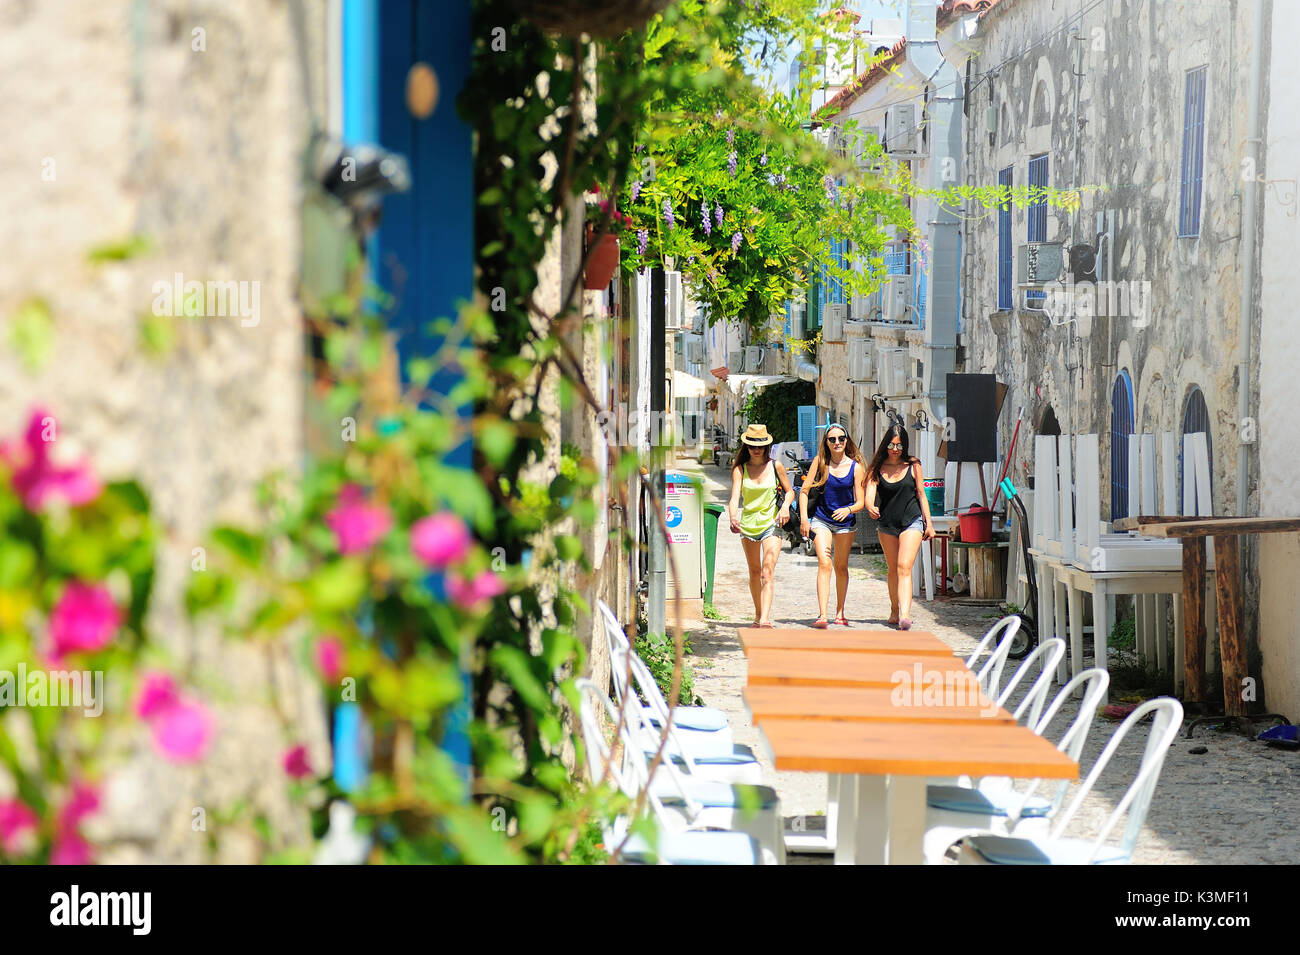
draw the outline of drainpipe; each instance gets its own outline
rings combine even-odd
[[[945,59],[937,41],[935,20],[937,8],[936,0],[910,0],[907,17],[907,56],[936,92],[929,105],[929,188],[940,189],[963,181],[962,135],[964,79],[954,65]],[[959,273],[961,265],[959,253],[959,216],[946,208],[936,208],[927,224],[930,232],[930,274],[927,291],[930,297],[927,313],[925,374],[929,385],[922,392],[923,404],[931,420],[942,421],[946,414],[946,374],[955,371]],[[945,168],[952,170],[953,179],[944,180]]]
[[[1250,397],[1251,328],[1253,316],[1253,297],[1255,280],[1256,176],[1248,176],[1246,180],[1243,202],[1243,236],[1240,305],[1238,396],[1239,400],[1238,501],[1238,515],[1248,516],[1248,446],[1240,440],[1240,431],[1249,415]],[[1246,155],[1250,169],[1259,170],[1260,161],[1260,104],[1262,88],[1264,30],[1264,0],[1257,0],[1254,4],[1253,40],[1251,49],[1248,128]]]

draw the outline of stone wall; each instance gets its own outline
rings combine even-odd
[[[272,469],[299,467],[303,429],[302,332],[294,297],[299,243],[300,158],[311,106],[323,112],[323,68],[312,70],[314,94],[304,90],[299,50],[312,66],[324,64],[324,8],[305,4],[305,37],[295,34],[291,4],[269,0],[85,4],[64,0],[15,0],[0,7],[0,121],[8,132],[0,144],[0,224],[7,253],[0,260],[0,315],[9,316],[33,296],[48,302],[56,330],[53,357],[43,369],[30,371],[9,347],[0,348],[0,430],[15,432],[33,403],[45,403],[60,421],[64,453],[85,452],[105,479],[140,477],[166,535],[158,560],[151,628],[175,667],[215,707],[221,730],[208,760],[192,770],[158,764],[139,735],[125,743],[137,755],[107,792],[110,849],[104,861],[202,862],[212,836],[221,861],[251,861],[251,834],[218,826],[213,815],[243,799],[291,841],[305,841],[306,819],[289,807],[279,758],[291,742],[285,724],[305,733],[314,765],[329,765],[323,714],[313,684],[283,649],[227,644],[186,626],[179,598],[191,572],[191,554],[214,521],[252,520],[254,484]],[[163,357],[150,358],[139,349],[141,323],[154,301],[153,284],[180,273],[188,280],[245,282],[258,290],[258,314],[172,319],[176,347]],[[87,260],[91,248],[147,235],[153,250],[122,262],[94,265]],[[192,808],[207,809],[208,832],[191,830]]]

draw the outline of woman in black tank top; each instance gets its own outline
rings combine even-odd
[[[868,467],[866,499],[868,513],[879,522],[878,536],[887,561],[891,611],[888,623],[897,623],[901,630],[911,629],[910,606],[912,594],[912,568],[922,540],[929,540],[934,534],[927,500],[922,492],[923,482],[920,462],[909,454],[907,430],[896,423],[888,428]]]

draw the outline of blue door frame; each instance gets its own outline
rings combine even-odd
[[[470,74],[472,44],[469,0],[342,0],[343,136],[349,143],[375,143],[408,158],[412,182],[410,192],[385,197],[380,225],[367,247],[371,280],[395,298],[388,325],[398,334],[403,378],[410,358],[432,354],[442,342],[426,328],[435,318],[456,316],[460,304],[472,299],[474,250],[472,129],[458,117],[455,104]],[[355,788],[364,777],[364,767],[355,759],[339,758],[359,751],[359,722],[355,713],[335,719],[336,780],[343,789]],[[408,72],[415,63],[428,64],[436,74],[440,94],[432,115],[417,120],[408,110],[405,93]],[[471,754],[467,735],[470,682],[465,674],[466,702],[455,711],[442,745],[467,773]],[[467,442],[447,455],[446,465],[470,467],[472,446]],[[456,384],[456,376],[441,370],[431,383],[434,394],[445,394]],[[437,594],[443,595],[442,575],[436,575],[428,582]]]

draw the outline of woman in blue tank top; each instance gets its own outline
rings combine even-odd
[[[836,578],[837,604],[835,623],[849,626],[844,611],[848,578],[848,561],[856,525],[856,514],[865,508],[866,468],[858,449],[843,427],[837,424],[827,428],[820,451],[803,484],[800,497],[801,531],[805,537],[812,536],[818,560],[817,588],[819,616],[813,626],[820,629],[827,628],[827,608],[832,570]],[[809,513],[809,494],[820,499]]]

